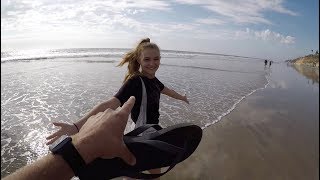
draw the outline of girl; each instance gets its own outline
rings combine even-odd
[[[121,106],[128,100],[130,96],[135,96],[136,101],[131,111],[131,118],[136,123],[136,127],[145,124],[159,124],[159,107],[160,93],[164,94],[176,99],[189,103],[186,95],[183,96],[173,90],[166,87],[157,79],[155,75],[160,65],[160,59],[161,59],[159,47],[155,44],[150,42],[150,38],[145,38],[139,43],[136,48],[126,54],[118,66],[122,66],[128,62],[128,71],[124,79],[124,83],[114,97],[94,107],[93,109],[77,122],[72,124],[54,122],[53,124],[61,129],[46,138],[50,141],[46,144],[50,144],[64,134],[72,135],[77,133],[90,116],[97,114],[98,112],[102,112],[109,108],[114,110]],[[151,170],[150,173],[160,173],[160,169],[155,170]]]

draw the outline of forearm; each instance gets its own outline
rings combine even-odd
[[[46,180],[67,179],[71,179],[74,175],[73,171],[60,155],[56,155],[48,154],[48,155],[27,166],[26,166],[12,174],[4,178],[4,180],[17,180],[15,179],[24,180],[31,180],[29,179],[36,180]]]
[[[96,115],[97,113],[102,112],[107,109],[107,105],[106,107],[105,103],[102,103],[96,106],[91,110],[77,122],[75,123],[76,125],[79,129],[84,125],[88,118],[92,116],[92,115]]]
[[[170,97],[180,100],[184,100],[184,96],[181,95],[175,91],[171,89],[169,90],[167,95]]]
[[[20,169],[14,173],[4,178],[4,180],[17,180],[15,179],[24,180],[30,180],[28,179],[36,180],[40,180],[71,179],[74,175],[73,171],[67,163],[62,157],[62,156],[58,154],[54,155],[50,153],[44,157]],[[85,162],[87,164],[96,158],[97,156],[96,154],[91,152],[92,148],[87,142],[85,142],[86,139],[81,138],[79,134],[72,136],[72,143],[79,153]]]
[[[102,112],[109,108],[113,109],[114,110],[121,105],[120,101],[114,97],[109,100],[99,104],[99,105],[96,106],[83,117],[77,122],[75,123],[79,129],[84,125],[88,118],[92,116],[92,115],[96,115],[97,113]]]

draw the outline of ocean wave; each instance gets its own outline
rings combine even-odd
[[[246,73],[253,74],[251,73],[259,74],[262,72],[258,71],[252,71],[254,72],[244,71],[232,70],[222,69],[207,67],[192,66],[186,65],[180,65],[164,64],[160,64],[163,66],[170,66],[184,68],[191,68],[196,69],[209,70],[218,71],[231,72],[242,73]]]
[[[62,56],[63,55],[59,56],[55,56],[39,57],[15,57],[5,58],[1,58],[1,63],[14,62],[25,62],[41,60],[50,60],[62,58],[79,58],[96,57],[103,57],[107,58],[114,57],[120,57],[122,56],[114,55],[68,55]],[[103,62],[101,61],[96,61],[99,62]],[[93,60],[92,62],[94,62]]]
[[[72,58],[95,57],[116,57],[120,59],[123,55],[131,49],[109,48],[76,48],[72,49],[63,49],[41,50],[36,50],[14,51],[1,51],[1,63],[10,62],[24,61],[56,59],[59,58]],[[242,61],[247,59],[250,60],[255,60],[253,59],[259,60],[259,58],[254,58],[242,56],[211,53],[199,52],[179,51],[169,50],[161,50],[161,57],[172,58],[181,58],[190,59],[207,57],[212,56],[225,58],[223,57],[229,57],[228,60],[237,60],[242,59]]]

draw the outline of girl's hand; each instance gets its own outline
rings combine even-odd
[[[46,143],[47,145],[52,144],[52,143],[63,135],[67,135],[66,134],[69,136],[73,135],[77,133],[78,133],[78,129],[76,128],[74,124],[61,123],[57,122],[53,122],[53,123],[55,126],[59,126],[60,128],[60,129],[51,135],[45,138],[50,141]]]

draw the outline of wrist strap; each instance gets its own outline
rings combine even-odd
[[[69,151],[65,151],[67,152],[65,153],[60,154],[62,155],[64,160],[67,161],[68,164],[71,168],[75,174],[77,176],[78,176],[80,172],[86,165],[85,161],[83,159],[77,150],[72,143],[73,142],[71,142],[67,144]]]

